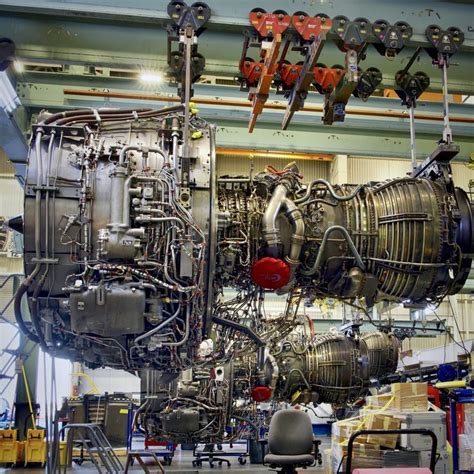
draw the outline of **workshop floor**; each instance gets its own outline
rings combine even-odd
[[[259,465],[246,464],[242,466],[239,464],[236,457],[231,457],[227,458],[231,463],[230,468],[225,466],[220,466],[216,463],[214,468],[211,468],[208,463],[204,463],[202,467],[198,469],[192,467],[192,461],[193,457],[191,451],[182,451],[178,449],[176,452],[171,466],[165,466],[165,473],[184,474],[206,474],[220,472],[224,472],[227,474],[235,474],[240,472],[247,473],[270,473],[269,468]],[[80,466],[75,465],[67,471],[68,473],[87,474],[97,473],[97,470],[92,466],[90,462],[86,462]],[[0,468],[0,474],[4,474],[8,473],[15,474],[27,474],[44,473],[45,469],[27,468],[4,469]],[[301,469],[299,472],[306,474],[324,472],[323,466],[307,468],[306,470]],[[136,463],[129,471],[132,472],[144,472]],[[150,471],[154,474],[160,471],[150,465]],[[121,458],[122,464],[125,465],[125,459]]]

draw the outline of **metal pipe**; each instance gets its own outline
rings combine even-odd
[[[292,200],[287,199],[283,202],[286,209],[285,215],[291,224],[293,229],[291,237],[291,243],[288,258],[291,263],[298,265],[302,246],[304,242],[305,225],[303,216],[300,210]]]
[[[334,225],[326,229],[317,257],[314,263],[310,269],[304,269],[300,271],[304,275],[313,275],[320,268],[323,255],[329,237],[333,232],[338,231],[342,233],[350,248],[356,260],[357,264],[361,269],[362,271],[366,271],[366,267],[362,260],[360,255],[357,250],[347,230],[343,227],[339,225]]]
[[[326,180],[319,178],[321,179],[316,179],[310,182],[306,190],[305,195],[300,198],[294,200],[295,204],[301,203],[308,199],[311,193],[313,186],[317,184],[321,184],[325,186],[332,197],[338,201],[348,201],[352,199],[359,193],[363,186],[359,185],[351,194],[344,196],[338,195],[335,191],[332,185]]]
[[[186,306],[186,311],[185,330],[185,334],[183,338],[179,341],[177,342],[165,342],[161,343],[160,342],[161,346],[168,347],[177,347],[181,346],[185,344],[189,338],[190,332],[190,323],[191,305],[189,302]]]
[[[415,170],[417,166],[416,153],[416,148],[415,127],[414,107],[413,105],[409,107],[410,121],[410,135],[411,153],[412,169]]]
[[[174,319],[175,320],[179,313],[181,309],[181,305],[178,305],[178,309],[177,310],[174,314],[154,328],[147,332],[135,338],[134,343],[136,345],[142,340],[148,338],[152,336],[158,332],[164,327],[171,323]]]
[[[123,210],[125,186],[127,175],[127,169],[121,165],[117,165],[111,175],[111,190],[110,213],[110,223],[114,226],[128,226],[128,222],[124,222],[124,217]]]
[[[24,321],[21,308],[21,304],[22,298],[31,282],[30,278],[34,278],[36,276],[33,272],[30,276],[24,279],[17,291],[15,295],[14,304],[14,309],[15,319],[19,327],[23,334],[24,334],[35,343],[39,343],[40,341],[37,335],[30,331]]]
[[[279,250],[278,247],[281,243],[280,235],[280,231],[276,223],[277,218],[284,202],[287,196],[287,189],[285,185],[279,183],[275,188],[262,218],[262,235],[269,248],[275,251],[275,253]]]
[[[120,166],[124,166],[125,164],[125,158],[126,154],[130,151],[137,151],[141,150],[141,147],[137,145],[126,145],[126,146],[122,148],[120,152],[119,157],[118,165]]]
[[[215,316],[213,316],[212,321],[217,324],[234,329],[241,332],[245,334],[252,340],[253,340],[258,347],[262,347],[265,346],[265,342],[254,332],[248,327],[234,321],[229,320],[225,319]]]
[[[277,362],[274,356],[270,353],[267,353],[267,358],[271,365],[273,369],[270,386],[274,392],[274,390],[275,390],[279,374],[279,367]]]
[[[283,184],[278,184],[275,188],[262,219],[262,235],[269,248],[270,253],[276,257],[280,251],[279,246],[281,243],[280,234],[280,230],[277,224],[277,219],[282,209],[286,210],[285,215],[292,227],[292,231],[290,247],[286,260],[289,263],[291,272],[289,283],[279,290],[279,293],[284,293],[288,291],[292,285],[295,272],[300,262],[300,256],[304,238],[305,226],[303,217],[300,210],[292,200],[287,197],[288,188]]]
[[[182,220],[178,218],[174,217],[159,217],[143,216],[139,216],[134,219],[139,223],[152,223],[173,222],[178,223],[183,231],[184,233],[185,229],[185,226]]]
[[[449,107],[448,90],[448,80],[447,75],[448,59],[448,55],[443,55],[441,60],[442,62],[442,78],[443,90],[442,88],[443,96],[443,141],[447,144],[452,144],[452,131],[450,127]]]
[[[133,110],[107,109],[96,109],[94,114],[93,110],[86,109],[86,111],[73,111],[65,112],[63,116],[54,115],[45,120],[42,124],[49,124],[53,123],[58,126],[66,125],[70,125],[83,122],[89,123],[94,122],[103,122],[101,123],[118,121],[135,120],[138,118],[151,118],[181,112],[183,111],[183,105],[179,105],[164,108],[159,110],[153,109],[137,109]]]

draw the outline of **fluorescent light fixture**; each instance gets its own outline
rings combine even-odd
[[[0,105],[6,112],[10,114],[14,112],[21,104],[20,100],[6,73],[7,72],[0,72]]]
[[[161,75],[155,72],[141,72],[139,76],[140,81],[151,84],[154,83],[160,83],[162,79]]]
[[[24,64],[22,62],[18,61],[14,61],[13,64],[14,70],[18,73],[23,73],[25,68]]]

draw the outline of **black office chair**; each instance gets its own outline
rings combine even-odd
[[[315,463],[315,452],[317,457],[319,441],[314,440],[311,420],[309,416],[304,412],[292,409],[278,411],[274,414],[270,424],[268,438],[264,443],[268,442],[268,454],[265,455],[263,464],[268,465],[273,469],[279,469],[277,472],[281,474],[296,474],[296,468],[300,467],[305,468]]]

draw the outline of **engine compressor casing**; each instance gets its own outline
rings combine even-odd
[[[216,224],[214,205],[215,150],[213,126],[198,123],[199,139],[187,143],[188,158],[183,158],[183,142],[182,115],[176,112],[162,113],[149,112],[149,118],[129,121],[112,120],[88,126],[64,123],[64,117],[50,124],[46,121],[36,127],[31,146],[26,177],[24,223],[25,275],[34,275],[26,291],[35,332],[40,331],[43,346],[60,355],[84,362],[92,367],[105,365],[130,369],[143,367],[149,364],[172,370],[174,363],[170,354],[160,361],[158,347],[167,346],[187,350],[187,345],[180,346],[177,342],[183,335],[193,348],[187,356],[193,358],[203,334],[208,330],[213,299],[214,247]],[[136,338],[153,330],[176,312],[177,328],[170,322],[166,329],[175,332],[163,338],[158,332],[140,340]],[[186,316],[186,305],[190,307],[190,314]]]

